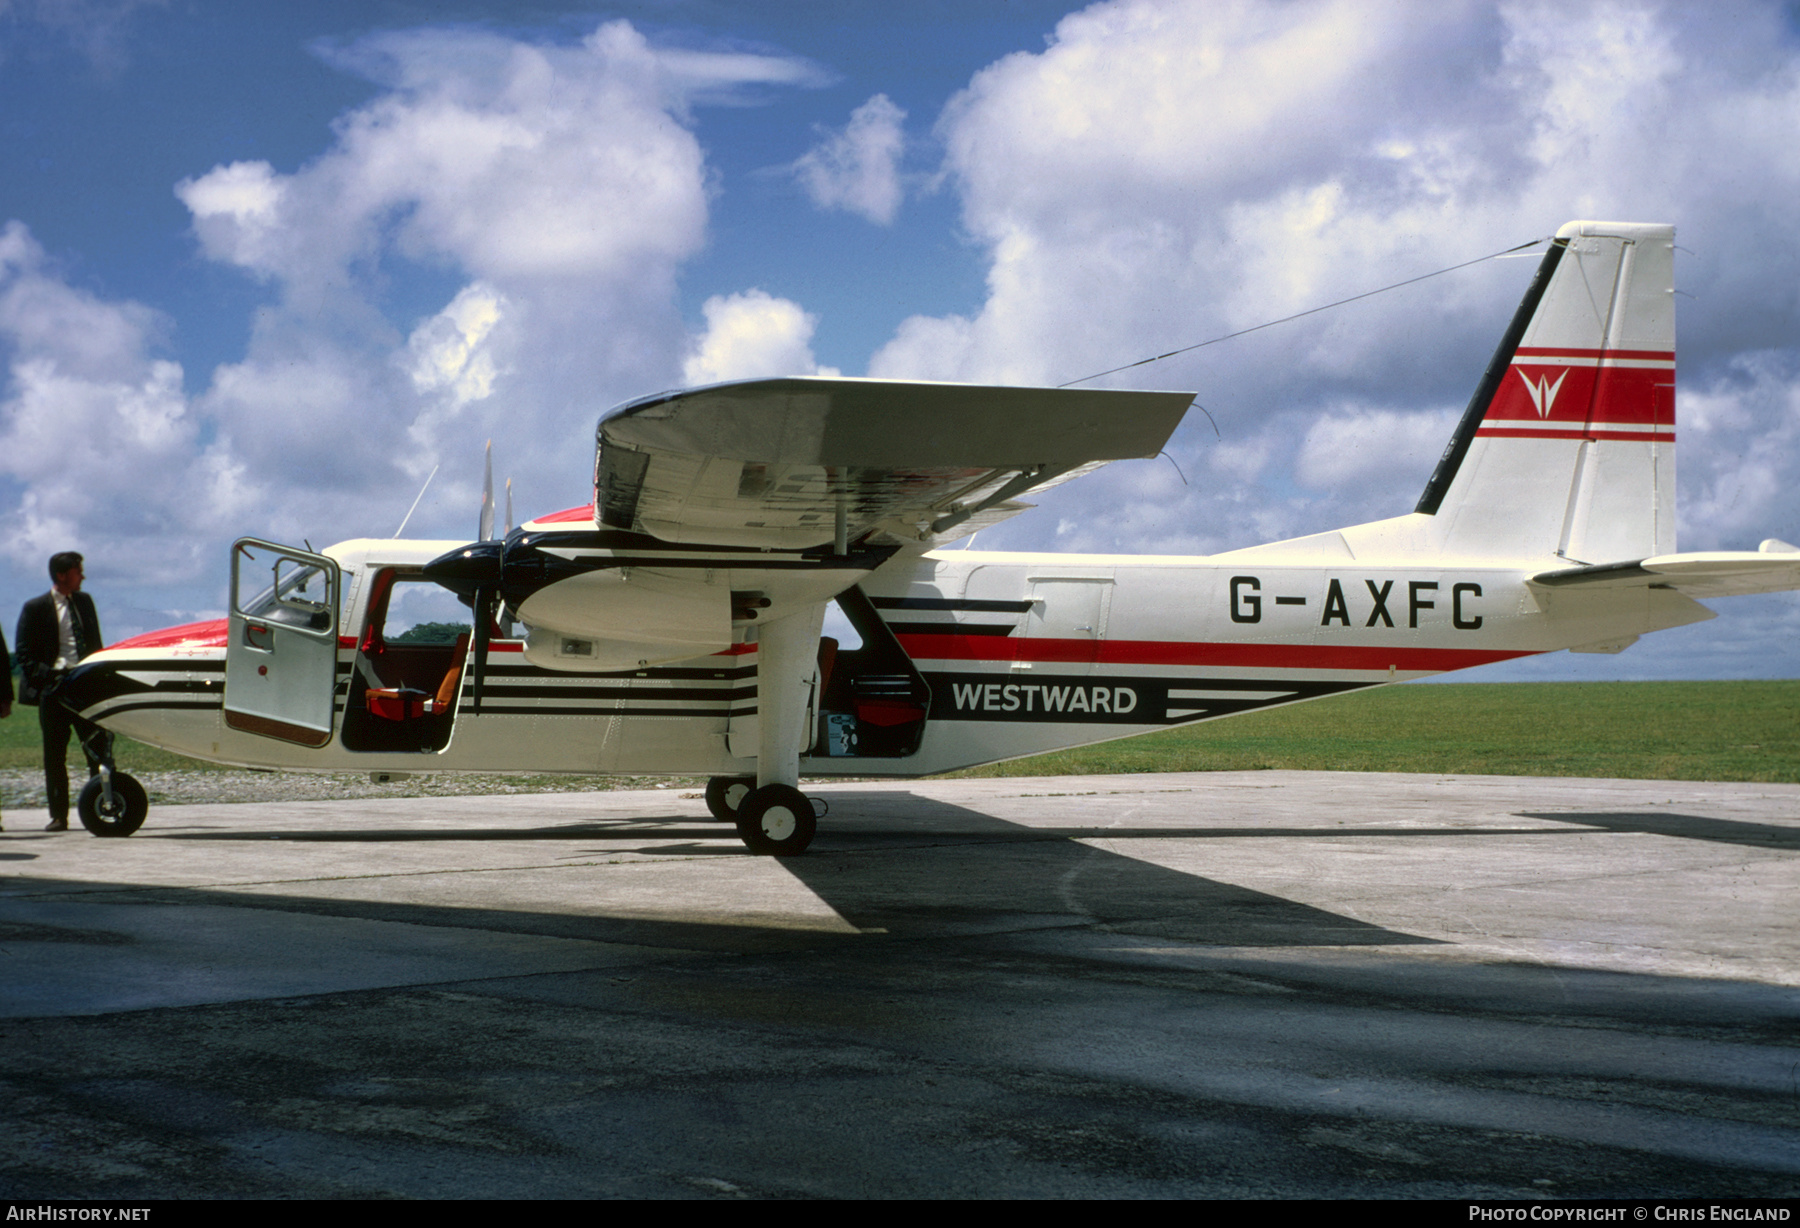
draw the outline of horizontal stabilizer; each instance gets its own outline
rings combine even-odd
[[[1690,597],[1721,597],[1800,589],[1800,549],[1770,538],[1756,552],[1740,551],[1696,552],[1661,555],[1635,561],[1555,570],[1534,576],[1531,583],[1551,588],[1634,587],[1652,586],[1677,590]]]
[[[602,421],[595,487],[599,523],[681,543],[801,548],[858,540],[876,530],[907,541],[943,542],[1024,509],[1016,500],[1112,460],[1158,455],[1191,403],[1193,394],[1079,389],[1044,389],[848,379],[784,378],[724,384],[658,396],[626,405]]]

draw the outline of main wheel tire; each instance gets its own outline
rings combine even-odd
[[[743,801],[739,808],[736,824],[741,839],[752,852],[762,855],[791,856],[801,853],[808,847],[816,832],[816,819],[811,802],[797,789],[787,785],[773,784],[753,790]]]
[[[722,822],[736,823],[744,798],[756,788],[755,778],[746,777],[721,777],[711,777],[705,789],[705,801],[712,818]]]
[[[92,834],[99,837],[127,837],[141,827],[147,815],[148,801],[145,790],[136,779],[126,773],[114,772],[111,777],[112,803],[108,805],[102,780],[97,776],[89,779],[77,799],[77,812],[81,823]]]

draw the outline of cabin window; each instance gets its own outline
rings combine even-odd
[[[443,645],[454,644],[459,636],[470,633],[472,625],[472,613],[452,593],[429,581],[413,581],[402,578],[395,586],[389,602],[383,637],[390,644]]]
[[[836,650],[844,653],[863,647],[862,635],[835,599],[827,605],[822,630],[822,636],[836,641]]]

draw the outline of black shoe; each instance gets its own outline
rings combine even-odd
[[[66,817],[52,819],[45,829],[48,832],[63,832],[69,830],[69,825]]]

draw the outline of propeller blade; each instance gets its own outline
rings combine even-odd
[[[486,446],[484,484],[477,537],[478,541],[487,541],[493,539],[494,505],[492,464],[492,446],[490,438]]]
[[[477,589],[472,602],[474,622],[471,650],[473,654],[472,665],[472,712],[475,716],[480,714],[483,687],[496,594],[494,587],[484,586]]]
[[[472,707],[475,714],[480,711],[493,620],[501,599],[505,545],[502,541],[484,540],[456,548],[427,563],[423,570],[426,577],[454,593],[470,605],[473,617],[471,652]]]
[[[512,480],[509,476],[505,484],[506,496],[505,529],[501,537],[509,536],[514,525],[514,516],[512,494]]]

